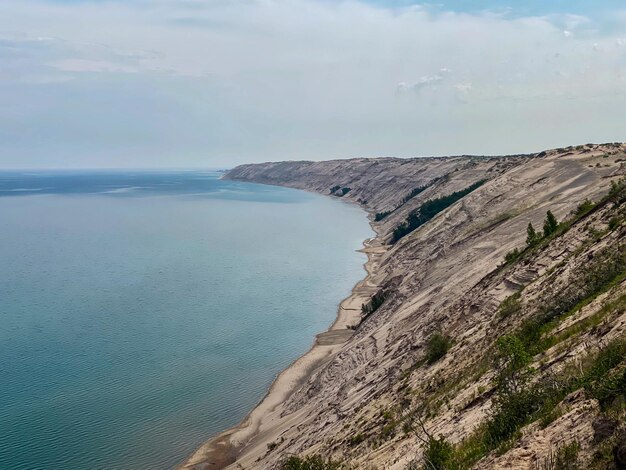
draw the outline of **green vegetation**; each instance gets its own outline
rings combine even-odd
[[[431,436],[428,440],[428,444],[424,453],[424,468],[427,470],[445,470],[450,468],[454,454],[454,447],[443,438],[444,437],[435,438]]]
[[[516,248],[511,251],[505,254],[505,264],[511,264],[518,260],[521,257],[522,253],[518,248]]]
[[[381,430],[380,437],[383,440],[387,440],[394,436],[396,431],[397,423],[394,421],[390,421],[392,422],[387,423],[383,426]]]
[[[612,202],[619,206],[626,201],[626,178],[623,178],[618,181],[612,181],[609,193],[602,199],[599,202],[595,203],[587,199],[580,204],[571,219],[559,223],[551,211],[547,211],[543,226],[543,232],[538,234],[530,222],[527,228],[527,232],[526,247],[522,249],[516,248],[505,254],[505,261],[504,265],[509,265],[517,261],[526,255],[546,246],[551,240],[567,232],[575,222],[579,220],[591,212],[598,207],[608,202]],[[626,219],[626,215],[623,210],[608,221],[608,230],[611,231],[617,229]],[[606,234],[608,231],[599,230],[593,227],[589,227],[588,229],[596,241]]]
[[[330,188],[330,193],[338,197],[342,197],[346,195],[350,190],[351,192],[351,188],[347,187],[342,187],[338,185],[334,186]]]
[[[574,336],[578,335],[582,332],[597,327],[607,316],[617,312],[623,312],[626,308],[626,293],[614,300],[606,303],[595,313],[578,321],[567,328],[554,335],[545,335],[538,344],[534,346],[535,350],[543,351]],[[548,329],[553,325],[549,324],[544,330]]]
[[[500,305],[498,310],[500,318],[507,318],[512,316],[516,314],[520,311],[522,306],[520,301],[521,297],[521,292],[516,293],[511,295],[504,299]]]
[[[581,217],[586,215],[593,210],[596,206],[593,202],[588,199],[585,199],[577,208],[575,214],[577,217]]]
[[[376,221],[380,221],[382,220],[392,213],[394,211],[382,211],[384,212],[379,212],[375,214],[375,216],[374,220]]]
[[[397,208],[389,211],[384,211],[376,213],[374,220],[376,221],[380,221],[382,220],[392,213],[398,208],[427,189],[438,181],[447,177],[438,177],[433,180],[429,183],[425,185],[417,187],[410,191],[402,200]]]
[[[569,444],[559,447],[556,452],[552,452],[541,462],[535,465],[535,470],[577,470],[581,468],[578,461],[578,455],[580,448],[579,443],[575,441]]]
[[[452,340],[448,337],[438,332],[430,337],[427,343],[427,347],[426,358],[427,363],[432,365],[440,359],[445,356],[445,355],[452,345]]]
[[[505,254],[505,264],[511,264],[518,260],[527,252],[531,249],[539,245],[543,241],[548,241],[553,237],[565,232],[572,223],[568,223],[567,225],[559,224],[557,220],[551,211],[547,211],[546,217],[543,228],[543,234],[537,233],[532,223],[528,223],[527,230],[526,247],[522,250],[517,248]]]
[[[626,355],[626,340],[622,338],[613,341],[597,353],[587,357],[581,365],[567,369],[562,375],[533,383],[529,380],[534,372],[529,366],[531,357],[520,338],[510,335],[502,338],[498,341],[495,361],[497,392],[491,414],[485,423],[458,445],[452,445],[440,437],[436,439],[427,434],[429,440],[421,439],[426,445],[424,457],[425,469],[461,470],[470,468],[493,449],[504,449],[516,440],[522,427],[536,420],[546,426],[559,415],[558,405],[567,394],[582,387],[593,397],[597,398],[604,404],[626,399],[626,377],[623,365]],[[569,464],[576,461],[573,448],[559,449],[550,461]],[[544,468],[576,468],[564,466]]]
[[[404,197],[401,204],[404,204],[421,193],[427,189],[439,179],[437,178],[432,182],[426,185],[417,187],[412,190],[409,194]]]
[[[536,379],[536,372],[530,365],[534,357],[548,348],[583,332],[599,327],[606,318],[620,314],[626,307],[626,294],[618,295],[607,301],[594,313],[586,316],[554,334],[549,334],[563,320],[626,279],[626,245],[619,243],[593,251],[589,258],[569,272],[567,282],[551,282],[539,298],[527,306],[537,311],[535,317],[525,322],[517,332],[500,338],[496,343],[494,367],[495,371],[495,393],[492,399],[492,408],[486,421],[471,435],[457,445],[452,445],[442,437],[436,439],[429,435],[421,423],[423,432],[429,439],[418,436],[425,446],[423,468],[458,470],[470,468],[491,451],[504,452],[517,441],[522,427],[537,421],[541,427],[546,427],[568,411],[562,400],[571,392],[583,389],[588,397],[598,399],[604,414],[622,418],[626,405],[626,338],[617,338],[575,364],[568,365],[556,375],[550,375]],[[626,181],[612,184],[611,194],[597,204],[587,200],[580,205],[571,220],[559,223],[551,212],[547,212],[542,233],[537,233],[531,223],[527,228],[527,247],[522,251],[515,249],[507,255],[507,262],[512,262],[547,245],[552,239],[565,233],[573,223],[597,208],[601,203],[614,202],[620,204],[626,201]],[[548,470],[581,468],[578,459],[578,444],[573,442],[556,450],[535,468]],[[499,308],[499,315],[503,318],[518,314],[522,309],[521,294],[516,293],[504,299]],[[615,440],[609,440],[603,448],[602,455],[594,457],[601,464],[612,462]],[[618,212],[609,222],[609,229],[613,230],[621,226],[625,217]],[[414,431],[411,426],[403,426]]]
[[[385,410],[382,412],[383,424],[379,435],[380,441],[385,441],[395,436],[397,427],[398,427],[399,423],[396,419],[393,410]]]
[[[471,435],[458,444],[449,443],[444,436],[430,435],[423,424],[438,408],[462,380],[434,378],[428,385],[429,397],[420,402],[420,413],[410,412],[395,419],[389,411],[383,412],[384,423],[378,422],[380,433],[373,446],[392,436],[400,429],[414,434],[424,446],[423,460],[414,460],[407,468],[462,470],[470,468],[491,452],[505,452],[520,438],[522,428],[535,421],[544,429],[568,411],[568,404],[562,400],[571,392],[583,390],[586,396],[599,400],[602,415],[619,422],[626,409],[626,337],[617,338],[573,364],[566,365],[555,374],[538,376],[531,364],[540,353],[557,344],[564,349],[570,345],[564,341],[588,331],[604,331],[602,324],[609,318],[614,319],[626,309],[626,295],[610,290],[611,297],[594,312],[556,331],[556,327],[566,318],[578,311],[626,279],[626,245],[617,241],[611,246],[592,250],[584,263],[577,259],[573,269],[568,270],[567,279],[557,279],[558,269],[548,270],[545,290],[538,297],[524,301],[524,309],[536,313],[516,331],[500,338],[480,361],[484,365],[477,377],[483,377],[493,359],[494,387],[487,397],[481,397],[485,390],[479,391],[479,399],[492,398],[492,407],[487,418]],[[527,254],[535,253],[569,229],[573,223],[598,208],[600,204],[614,202],[606,218],[611,231],[621,227],[625,219],[623,209],[612,208],[626,201],[626,180],[613,184],[609,195],[597,204],[587,200],[580,204],[571,220],[560,223],[551,211],[547,211],[542,232],[538,233],[532,225],[528,223],[526,246],[523,250],[516,249],[507,255],[507,262],[512,262]],[[577,469],[582,468],[578,458],[579,447],[576,441],[556,449],[535,466],[535,470]],[[408,217],[401,234],[394,233],[395,241],[415,229],[451,204],[451,195],[426,202]],[[428,340],[424,357],[401,375],[405,380],[416,368],[435,363],[446,355],[452,344],[452,339],[437,331]],[[603,437],[593,458],[601,466],[612,461],[616,440],[623,439],[620,428]],[[522,312],[521,292],[505,298],[497,310],[501,318],[513,318]],[[380,290],[362,309],[364,319],[384,304],[386,294]],[[348,439],[350,446],[360,445],[367,437],[359,433]],[[474,374],[466,369],[458,373],[469,381],[475,380]],[[405,384],[406,393],[416,393]],[[579,257],[582,248],[571,255]],[[609,230],[602,230],[603,237]]]
[[[540,246],[545,246],[550,240],[567,232],[573,223],[590,213],[596,208],[608,202],[613,202],[618,205],[626,202],[626,177],[616,181],[612,181],[608,194],[603,198],[599,202],[595,203],[587,199],[580,204],[576,210],[573,217],[569,220],[559,223],[551,211],[547,211],[546,217],[543,227],[543,234],[538,234],[529,222],[527,229],[527,246],[523,250],[515,249],[505,255],[505,265],[514,263],[533,248]],[[615,230],[626,219],[623,217],[614,217],[608,221],[609,230]],[[595,238],[598,239],[605,233],[596,231]],[[596,230],[592,228],[589,230]]]
[[[368,303],[362,305],[361,309],[362,319],[364,320],[376,311],[384,302],[386,300],[387,294],[382,288],[375,294],[374,294]]]
[[[532,224],[532,223],[529,222],[527,229],[527,237],[526,242],[527,246],[531,247],[535,246],[540,242],[541,238],[541,237],[535,230]]]
[[[497,340],[497,352],[495,360],[496,376],[495,380],[498,392],[495,398],[491,415],[485,424],[485,439],[490,448],[495,448],[510,438],[527,422],[529,417],[535,410],[542,397],[540,387],[527,387],[528,383],[533,371],[529,366],[531,357],[526,350],[523,343],[517,336],[507,335]]]
[[[626,368],[617,368],[626,360],[626,341],[622,340],[618,340],[610,343],[603,348],[589,367],[582,383],[585,389],[591,397],[598,399],[602,407],[609,406],[617,397],[626,398]]]
[[[424,202],[418,209],[410,214],[404,223],[394,229],[392,239],[393,244],[408,234],[420,227],[433,218],[438,214],[465,196],[484,184],[486,180],[481,180],[462,190],[454,193]]]
[[[485,437],[488,439],[486,443],[489,448],[493,449],[515,435],[522,426],[537,419],[548,421],[547,417],[554,417],[555,408],[565,395],[582,387],[602,404],[610,403],[619,396],[623,398],[626,394],[626,380],[623,375],[624,371],[620,366],[624,361],[626,350],[626,340],[618,339],[608,344],[596,354],[588,357],[581,368],[573,367],[561,376],[541,381],[532,385],[528,385],[528,378],[532,371],[528,369],[524,356],[529,353],[519,348],[520,342],[504,353],[513,358],[508,364],[517,363],[519,373],[526,377],[525,381],[517,381],[518,388],[499,389],[494,406],[494,411],[487,423]],[[505,369],[499,369],[499,376],[503,373],[508,374]]]
[[[303,457],[293,456],[289,456],[283,459],[279,465],[279,470],[342,470],[348,468],[340,461],[335,461],[329,458],[325,459],[317,454],[312,456]]]
[[[622,201],[622,197],[624,196],[623,191],[626,187],[626,178],[622,178],[616,182],[615,180],[611,181],[611,184],[608,196],[608,198],[614,201]]]
[[[507,395],[519,392],[525,386],[532,371],[527,367],[530,362],[531,357],[526,350],[522,341],[516,335],[507,335],[498,339],[496,344],[497,348],[497,353],[495,359],[495,366],[497,373],[495,381],[500,393]]]
[[[549,338],[544,338],[545,334],[554,328],[560,319],[569,315],[590,302],[603,292],[626,278],[626,247],[618,246],[609,246],[596,252],[592,260],[586,264],[578,267],[570,276],[571,281],[564,287],[557,292],[547,291],[539,301],[539,315],[525,322],[522,326],[520,336],[533,354],[543,351],[553,344]]]
[[[443,176],[435,178],[425,185],[416,187],[407,194],[402,200],[400,205],[404,204],[438,182],[443,180],[446,181],[449,179],[448,175]]]
[[[551,211],[548,210],[547,213],[546,218],[544,222],[543,229],[543,233],[546,238],[555,233],[559,226],[559,224],[556,218]]]
[[[361,433],[360,432],[349,438],[348,443],[351,447],[355,447],[361,443],[365,440],[365,436]]]

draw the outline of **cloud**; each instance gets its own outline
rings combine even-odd
[[[105,72],[110,73],[116,72],[119,73],[136,73],[140,70],[138,68],[104,61],[80,59],[64,59],[58,61],[50,62],[49,65],[54,68],[64,72],[93,73]]]
[[[404,93],[411,90],[417,93],[426,88],[435,86],[444,80],[442,75],[434,75],[432,76],[422,76],[416,81],[412,83],[408,84],[405,82],[400,82],[397,86],[397,92]]]
[[[24,33],[17,35],[8,35],[0,36],[0,59],[4,73],[0,73],[0,80],[21,81],[40,84],[66,81],[74,78],[73,73],[136,73],[142,71],[158,70],[149,65],[149,60],[153,58],[155,54],[129,50],[118,50],[106,45],[79,41],[66,40],[57,37],[33,36]]]
[[[473,88],[471,83],[460,83],[453,86],[456,92],[456,99],[464,103],[469,101],[469,98]]]
[[[449,68],[440,68],[438,73],[433,75],[428,75],[422,76],[412,83],[402,82],[398,83],[396,87],[397,92],[401,94],[410,91],[417,93],[424,89],[436,87],[443,82],[446,75],[452,72]]]
[[[32,0],[6,0],[0,3],[0,165],[24,166],[24,158],[37,163],[49,152],[77,165],[96,164],[106,157],[106,164],[152,165],[175,157],[177,166],[214,162],[220,166],[241,161],[289,158],[325,158],[356,155],[395,155],[516,152],[585,140],[623,140],[618,125],[626,88],[623,29],[607,29],[596,19],[573,15],[515,16],[490,12],[461,13],[417,6],[386,7],[358,1],[322,2],[311,0],[140,0],[125,2],[79,2],[63,3]],[[77,136],[100,146],[90,153],[77,144]],[[50,125],[56,118],[68,121],[67,127]],[[104,103],[116,103],[98,116]],[[82,104],[66,97],[79,94]],[[131,152],[119,152],[128,143]]]

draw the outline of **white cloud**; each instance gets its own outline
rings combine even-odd
[[[28,135],[45,136],[51,116],[78,116],[81,135],[106,136],[99,153],[106,154],[108,142],[126,143],[128,126],[115,113],[131,116],[144,127],[134,133],[146,139],[133,141],[133,154],[144,163],[156,155],[176,155],[195,163],[212,158],[220,165],[237,160],[293,158],[323,158],[368,154],[406,155],[425,154],[515,152],[586,140],[620,140],[617,111],[623,109],[626,71],[622,38],[585,17],[569,15],[520,18],[491,13],[463,14],[416,6],[389,9],[356,1],[322,2],[311,0],[153,0],[60,4],[31,0],[0,1],[0,102],[18,101],[30,113],[20,122],[2,120],[14,111],[0,105],[0,122],[6,125],[0,139],[0,166],[7,154],[35,158]],[[72,109],[61,93],[77,92],[117,103],[110,118],[92,116],[93,108]],[[48,138],[71,155],[75,135],[65,126]]]
[[[54,68],[64,72],[72,72],[83,73],[87,72],[91,73],[106,72],[111,73],[115,72],[124,73],[136,73],[140,70],[136,67],[133,67],[110,62],[94,60],[78,59],[64,59],[62,60],[50,62],[49,65]]]
[[[397,90],[402,93],[411,90],[416,93],[427,88],[434,87],[441,83],[444,79],[444,75],[449,72],[448,69],[441,69],[439,74],[427,76],[423,76],[408,85],[406,82],[400,82],[397,86]]]
[[[456,91],[456,99],[464,103],[469,101],[470,95],[472,91],[473,87],[471,83],[460,83],[453,86]]]

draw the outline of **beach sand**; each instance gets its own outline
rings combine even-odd
[[[352,290],[351,294],[340,303],[335,321],[326,332],[318,334],[312,348],[278,375],[263,399],[240,424],[217,435],[200,447],[191,457],[178,467],[181,470],[210,470],[225,469],[244,454],[248,462],[264,455],[267,451],[266,443],[278,441],[284,426],[276,426],[280,407],[316,370],[336,354],[344,343],[352,336],[353,330],[349,327],[359,325],[362,304],[366,303],[379,288],[373,280],[380,256],[387,250],[377,237],[364,241],[364,247],[361,251],[367,254],[368,259],[364,266],[367,274]],[[298,411],[287,419],[298,420]],[[285,424],[285,419],[281,419],[281,424]]]

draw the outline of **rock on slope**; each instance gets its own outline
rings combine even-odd
[[[287,186],[344,198],[368,210],[378,237],[369,243],[370,275],[355,301],[357,307],[378,292],[383,303],[341,325],[340,340],[309,368],[307,376],[262,412],[265,417],[251,426],[249,421],[227,435],[231,468],[279,468],[287,456],[328,455],[350,468],[406,469],[413,468],[558,468],[565,460],[584,462],[583,468],[609,468],[625,437],[623,397],[626,386],[622,341],[626,332],[625,295],[626,191],[617,183],[626,173],[626,146],[618,144],[580,146],[520,156],[399,159],[357,159],[322,162],[292,162],[243,165],[227,173],[226,178]],[[476,182],[481,185],[399,239],[393,232],[412,214],[426,213],[424,203],[466,189]],[[525,250],[529,221],[540,232],[548,209],[564,224]],[[511,334],[522,359],[519,366],[506,369],[515,355],[501,345]],[[196,457],[187,468],[222,468],[225,464],[211,465],[211,458]],[[607,344],[617,350],[607,367],[599,367]],[[519,389],[507,394],[512,376]]]

